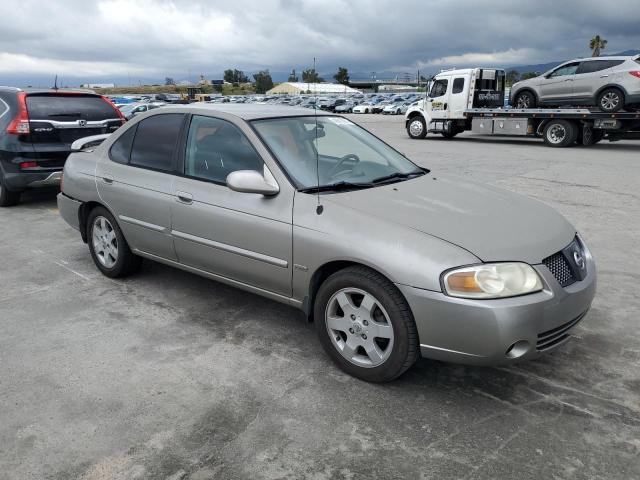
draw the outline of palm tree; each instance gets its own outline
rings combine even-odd
[[[600,35],[597,35],[590,40],[589,47],[592,51],[592,57],[600,57],[600,51],[606,48],[607,40],[600,37]]]

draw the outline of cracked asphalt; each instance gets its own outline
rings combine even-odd
[[[591,311],[575,330],[575,337],[560,349],[536,361],[503,368],[475,368],[423,360],[397,381],[383,385],[365,384],[338,371],[322,351],[313,329],[295,309],[204,279],[147,261],[139,275],[117,282],[99,275],[80,236],[59,218],[53,193],[30,193],[20,206],[0,211],[0,479],[96,480],[111,479],[472,479],[640,479],[640,296],[636,290],[640,284],[640,142],[603,143],[591,148],[549,149],[538,140],[492,139],[464,134],[452,141],[436,138],[413,142],[406,137],[399,117],[359,116],[355,119],[422,165],[437,171],[490,183],[537,198],[561,211],[582,232],[599,265],[599,289]]]

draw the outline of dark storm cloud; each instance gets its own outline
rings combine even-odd
[[[67,74],[102,76],[131,74],[161,77],[165,75],[184,76],[188,70],[194,73],[217,73],[230,66],[250,70],[267,67],[277,71],[308,66],[314,56],[318,58],[320,71],[332,70],[339,65],[362,71],[393,69],[437,68],[448,65],[489,64],[508,65],[534,63],[589,54],[588,41],[596,32],[609,40],[607,51],[611,52],[640,47],[640,8],[637,0],[597,1],[539,1],[407,0],[403,1],[329,0],[198,1],[108,0],[93,2],[71,0],[55,2],[3,0],[0,6],[3,27],[0,31],[0,73],[39,73],[55,71]]]

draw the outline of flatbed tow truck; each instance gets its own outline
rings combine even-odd
[[[577,144],[587,146],[595,144],[604,139],[611,141],[626,139],[640,139],[640,112],[626,112],[608,113],[582,107],[520,109],[505,107],[505,71],[498,69],[473,68],[458,70],[446,70],[434,76],[429,85],[426,97],[409,108],[405,116],[405,125],[408,135],[414,139],[422,139],[432,132],[451,139],[461,132],[468,131],[482,135],[527,136],[542,138],[546,145],[553,147],[567,147]]]

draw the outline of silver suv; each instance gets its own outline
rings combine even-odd
[[[515,83],[512,88],[510,102],[515,108],[534,108],[538,106],[583,105],[594,105],[604,112],[616,112],[625,108],[638,108],[640,104],[640,55],[633,56],[616,56],[578,59],[567,62],[537,77]]]

